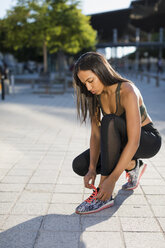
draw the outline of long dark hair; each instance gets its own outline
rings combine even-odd
[[[75,64],[73,73],[74,81],[74,87],[76,92],[77,100],[77,112],[80,119],[85,122],[87,117],[88,111],[89,113],[89,117],[92,119],[95,115],[98,121],[100,120],[100,108],[98,100],[98,97],[87,90],[86,86],[81,82],[77,75],[80,70],[84,71],[89,70],[91,70],[100,80],[105,86],[109,86],[114,84],[123,82],[128,80],[124,78],[115,71],[103,55],[97,52],[87,52],[79,57],[79,58]]]

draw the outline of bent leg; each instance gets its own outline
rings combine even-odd
[[[81,176],[85,176],[87,173],[89,168],[90,160],[90,149],[88,149],[82,153],[75,158],[72,163],[72,167],[74,172],[79,175]],[[100,157],[99,157],[96,169],[97,174],[100,174],[101,162],[101,161]]]
[[[147,164],[145,164],[138,158],[148,158],[152,157],[159,151],[161,144],[161,139],[160,135],[156,129],[155,130],[152,123],[151,123],[141,128],[141,133],[140,144],[134,156],[134,159],[136,159],[136,165],[133,169],[129,168],[126,171],[128,179],[128,182],[122,186],[122,189],[127,190],[131,190],[135,189],[138,185],[141,177],[145,171]]]
[[[150,158],[156,155],[158,152],[161,146],[161,137],[158,131],[154,127],[152,123],[150,123],[143,127],[142,126],[141,133],[140,144],[134,156],[134,159],[143,158]]]
[[[120,155],[124,148],[128,140],[127,135],[126,123],[124,119],[113,114],[109,114],[111,115],[105,115],[102,120],[101,127],[101,175],[106,176],[112,173],[120,157]],[[134,163],[133,160],[136,160],[140,158],[150,158],[154,156],[159,150],[161,146],[161,138],[159,132],[154,127],[152,123],[150,123],[141,128],[141,131],[140,144],[135,154],[132,159],[132,164]]]
[[[122,151],[125,146],[127,141],[127,137],[126,124],[124,119],[113,114],[109,114],[104,116],[101,123],[101,175],[106,176],[107,176],[112,173],[112,172],[116,166],[119,159]]]

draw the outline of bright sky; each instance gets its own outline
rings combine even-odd
[[[6,14],[6,10],[10,9],[16,2],[15,0],[0,0],[0,18],[3,18]]]
[[[81,3],[82,9],[84,14],[90,14],[100,12],[110,11],[120,9],[128,8],[130,6],[131,0],[82,0],[82,5]]]
[[[81,2],[80,7],[81,7],[84,14],[89,14],[101,12],[114,10],[119,9],[128,8],[131,2],[131,0],[81,0]],[[15,5],[16,1],[17,0],[0,0],[0,18],[2,18],[5,16],[6,12],[6,10],[11,8],[11,7]]]

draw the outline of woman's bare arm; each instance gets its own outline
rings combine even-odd
[[[97,126],[97,123],[95,117],[92,119],[91,125],[91,129],[90,146],[90,164],[89,168],[92,169],[96,169],[96,167],[100,153],[100,128],[101,127]]]
[[[124,95],[123,93],[122,104],[126,113],[126,119],[127,131],[128,141],[124,149],[121,154],[119,161],[118,161],[117,165],[111,175],[111,178],[114,177],[116,182],[122,173],[128,166],[128,165],[132,159],[138,148],[140,140],[141,126],[141,119],[139,109],[139,97],[138,95],[133,88],[133,86],[129,86]]]
[[[92,180],[92,182],[90,183],[94,184],[96,176],[96,168],[98,160],[100,153],[100,127],[97,126],[97,122],[95,117],[94,116],[91,122],[91,129],[90,146],[90,161],[89,170],[87,174],[85,175],[84,180],[85,187],[90,188],[90,184],[89,181]]]

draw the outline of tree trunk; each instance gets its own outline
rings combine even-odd
[[[47,48],[46,43],[44,40],[43,47],[43,56],[44,70],[45,75],[48,71],[48,67],[47,58]]]
[[[61,78],[63,76],[65,68],[64,69],[65,65],[64,66],[65,62],[65,57],[63,51],[58,51],[57,62],[58,60],[58,67],[59,77]]]

